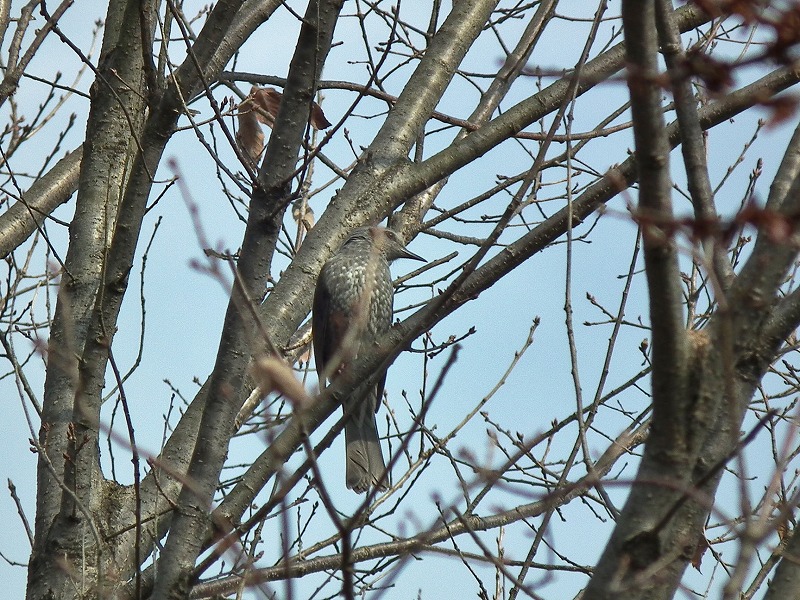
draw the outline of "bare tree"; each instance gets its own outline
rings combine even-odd
[[[32,551],[26,566],[28,599],[410,596],[440,578],[484,598],[671,598],[681,593],[724,598],[800,598],[800,539],[795,533],[800,292],[795,283],[800,238],[800,132],[794,98],[785,91],[799,81],[800,11],[792,3],[699,0],[676,9],[671,0],[596,2],[223,0],[212,6],[111,0],[103,22],[88,33],[69,20],[78,7],[0,3],[0,33],[5,41],[0,101],[7,124],[0,137],[6,206],[0,215],[0,248],[5,258],[0,341],[6,361],[5,395],[16,393],[30,432],[14,433],[12,453],[37,454],[35,518],[9,479],[12,507]],[[384,221],[429,262],[396,281],[395,326],[320,391],[310,369],[311,326],[307,322],[319,270],[354,228]],[[374,390],[394,360],[378,417],[390,475],[389,490],[345,491],[338,414],[341,400]],[[147,329],[149,306],[180,314],[211,303],[207,289],[226,290],[215,358],[187,341],[191,332]],[[192,292],[190,307],[144,281],[156,263],[209,283]],[[191,249],[192,264],[176,265],[173,251],[158,244],[172,205],[189,208],[183,229],[164,243]],[[167,373],[201,353],[213,367],[189,394]],[[38,58],[66,53],[76,65],[73,83],[40,76]],[[158,451],[136,441],[164,430]],[[17,100],[38,90],[38,110]]]

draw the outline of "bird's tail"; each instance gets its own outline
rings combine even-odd
[[[377,487],[381,490],[388,489],[388,479],[384,474],[386,469],[379,440],[374,408],[378,398],[366,397],[358,406],[348,407],[351,414],[345,425],[346,463],[346,486],[358,493],[366,492],[370,487]]]

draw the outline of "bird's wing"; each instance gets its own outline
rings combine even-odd
[[[313,343],[316,367],[318,374],[322,374],[330,354],[325,347],[325,341],[330,339],[327,333],[327,316],[326,311],[330,304],[330,295],[324,283],[323,273],[320,273],[314,294],[312,309],[312,323]],[[321,380],[320,385],[325,385]]]
[[[320,375],[328,366],[329,362],[340,349],[340,345],[348,330],[350,323],[349,315],[335,306],[326,282],[328,281],[323,266],[315,291],[312,309],[312,320],[313,342],[317,371]],[[328,371],[329,378],[336,370]]]

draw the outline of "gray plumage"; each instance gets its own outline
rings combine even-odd
[[[393,287],[389,266],[390,262],[398,258],[423,259],[407,250],[396,232],[380,227],[365,227],[354,230],[341,247],[323,266],[316,285],[312,311],[312,324],[316,365],[322,387],[356,359],[371,351],[376,340],[391,328],[393,313]],[[346,398],[343,403],[345,414],[349,416],[345,425],[346,463],[346,486],[360,494],[372,487],[386,489],[388,485],[375,417],[383,391],[386,377],[385,372],[375,387],[359,404]]]

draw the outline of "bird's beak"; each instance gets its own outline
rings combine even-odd
[[[402,251],[399,253],[398,258],[402,258],[420,261],[423,262],[428,262],[424,258],[416,254],[411,252],[407,248],[402,248]]]

